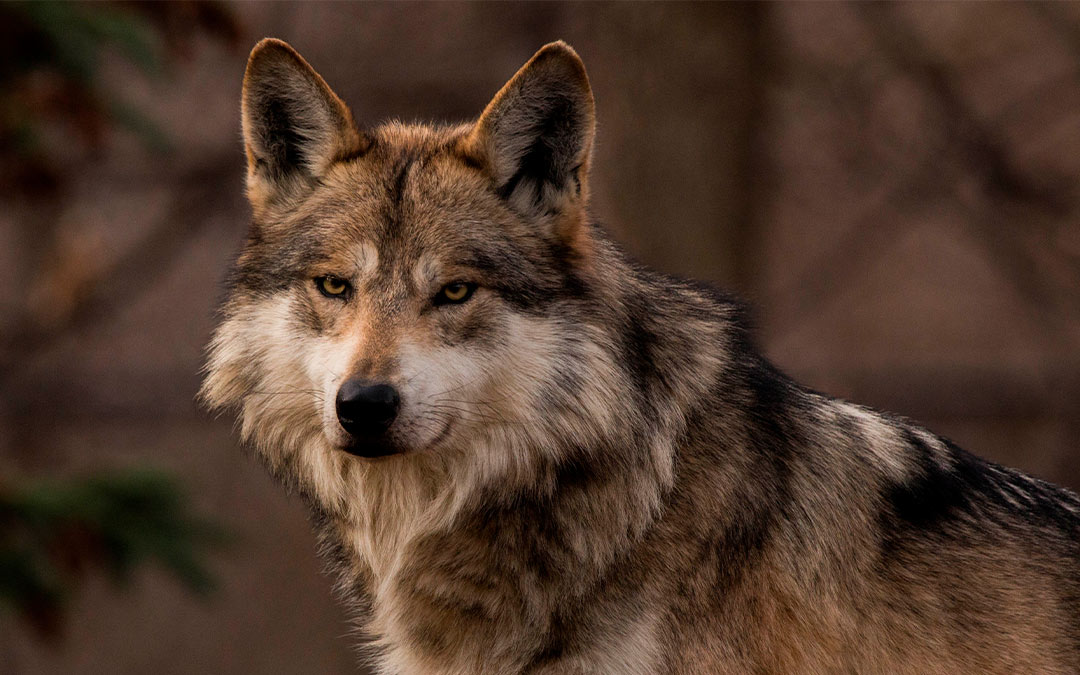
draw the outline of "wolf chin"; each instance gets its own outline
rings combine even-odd
[[[234,270],[210,351],[202,397],[212,408],[237,410],[241,432],[276,476],[308,501],[323,554],[354,617],[365,658],[380,673],[1066,673],[1080,669],[1079,501],[1070,492],[976,458],[910,422],[808,391],[781,374],[755,350],[740,303],[709,288],[659,275],[632,262],[586,215],[595,107],[584,67],[575,52],[561,41],[544,47],[501,89],[475,122],[454,127],[392,123],[363,130],[321,77],[287,44],[267,38],[254,47],[244,78],[241,108],[253,221]]]

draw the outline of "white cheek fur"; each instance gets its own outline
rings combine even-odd
[[[448,348],[423,349],[404,341],[399,349],[400,387],[403,406],[400,413],[402,429],[410,445],[423,449],[451,426],[476,419],[477,413],[472,411],[473,405],[469,403],[470,390],[484,378],[485,372],[480,362],[464,350]]]

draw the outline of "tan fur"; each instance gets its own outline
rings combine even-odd
[[[367,656],[380,673],[841,673],[1076,672],[1080,656],[1078,544],[1080,502],[1072,494],[972,457],[912,423],[805,391],[756,354],[738,302],[715,292],[634,266],[588,219],[586,208],[595,111],[588,79],[577,55],[562,42],[543,47],[496,95],[475,124],[442,128],[393,122],[361,132],[325,82],[285,43],[263,40],[253,51],[244,82],[243,111],[253,223],[213,340],[202,395],[209,406],[239,411],[242,434],[282,481],[308,499],[328,564],[363,636]],[[386,383],[401,393],[401,409],[387,435],[399,453],[379,458],[356,456],[333,404],[342,382],[355,378]],[[475,294],[461,305],[438,305],[439,289],[452,282],[475,282]],[[351,296],[324,297],[316,282],[326,274],[349,282]]]

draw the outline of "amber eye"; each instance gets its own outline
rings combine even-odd
[[[328,275],[315,278],[315,283],[319,291],[326,297],[339,298],[345,297],[350,289],[349,283],[345,280],[338,277]]]
[[[468,300],[476,289],[476,285],[471,283],[461,282],[452,282],[441,289],[435,299],[435,304],[459,304]]]

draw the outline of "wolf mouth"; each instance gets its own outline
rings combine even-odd
[[[339,449],[349,454],[367,459],[376,459],[405,454],[413,454],[430,450],[435,448],[447,438],[452,430],[453,424],[448,421],[432,441],[421,448],[403,448],[388,440],[383,439],[371,440],[361,440],[355,439]]]
[[[376,458],[387,457],[393,455],[402,454],[405,450],[388,442],[382,441],[354,441],[341,448],[344,452],[352,455],[365,458]]]

